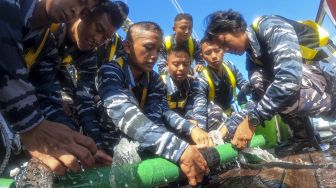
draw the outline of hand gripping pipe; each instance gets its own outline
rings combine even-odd
[[[140,163],[112,167],[105,167],[86,170],[81,173],[70,173],[65,176],[57,178],[53,183],[53,187],[99,187],[103,188],[108,187],[152,187],[169,183],[170,182],[176,182],[180,180],[181,176],[181,171],[177,165],[169,161],[162,158],[154,158],[141,161]],[[238,152],[234,149],[230,143],[222,145],[214,147],[216,148],[204,149],[200,151],[208,163],[210,170],[220,164],[224,164],[234,160],[238,156]],[[261,135],[255,135],[250,143],[250,147],[264,146],[266,143],[266,139]],[[9,179],[0,179],[0,187],[10,187],[13,183],[13,181],[9,181]]]

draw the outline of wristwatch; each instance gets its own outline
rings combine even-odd
[[[261,123],[258,116],[254,113],[253,112],[249,112],[248,114],[248,118],[249,124],[250,125],[255,127]]]

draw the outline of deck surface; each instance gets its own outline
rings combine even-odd
[[[251,188],[255,187],[276,188],[313,188],[317,187],[332,188],[336,188],[336,169],[303,169],[297,170],[277,168],[272,168],[257,170],[245,169],[241,169],[235,168],[224,173],[220,175],[218,180],[210,185],[206,188],[238,187],[242,187]],[[292,155],[281,159],[284,160],[291,161],[295,162],[304,161],[310,162],[316,164],[330,162],[336,162],[336,152],[329,152],[325,153],[319,152],[313,151],[315,152],[307,152],[302,154]]]

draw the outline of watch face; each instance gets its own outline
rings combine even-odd
[[[254,126],[258,126],[256,125],[260,124],[259,119],[253,114],[249,114],[249,117],[248,115],[250,125]]]
[[[256,119],[251,119],[250,122],[253,126],[257,126],[259,123],[260,122]]]

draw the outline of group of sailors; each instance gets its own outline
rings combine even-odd
[[[335,97],[336,93],[336,60],[333,54],[335,49],[326,32],[313,21],[298,22],[279,16],[260,16],[248,27],[241,14],[232,10],[214,12],[207,17],[207,27],[201,42],[192,37],[193,20],[191,14],[183,13],[176,15],[173,25],[173,34],[165,37],[162,30],[158,24],[150,21],[137,22],[128,27],[124,40],[116,32],[126,20],[129,12],[129,7],[121,1],[97,0],[76,1],[72,0],[29,0],[25,1],[9,0],[0,2],[0,73],[0,103],[1,112],[10,127],[11,132],[19,134],[23,145],[32,156],[39,159],[57,174],[64,174],[67,169],[77,172],[82,167],[91,167],[97,165],[111,165],[115,149],[122,138],[138,143],[137,152],[160,156],[178,164],[192,186],[198,184],[209,171],[208,165],[196,147],[212,147],[223,142],[230,141],[238,150],[247,147],[257,126],[279,114],[293,131],[293,139],[286,145],[277,148],[276,153],[282,155],[298,152],[308,146],[318,146],[319,139],[312,130],[309,117],[321,117],[331,121],[336,119]],[[248,79],[244,78],[233,62],[224,59],[225,52],[240,55],[246,54],[246,66],[248,73]],[[238,110],[232,106],[236,103],[243,107]],[[156,61],[158,66],[158,72],[153,70]]]

